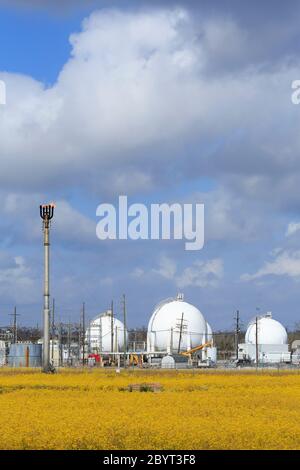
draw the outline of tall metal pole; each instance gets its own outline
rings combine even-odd
[[[51,341],[51,358],[52,364],[53,366],[54,356],[54,345],[55,327],[55,300],[53,297],[52,306],[52,322]]]
[[[17,316],[20,316],[20,314],[17,314],[17,309],[15,305],[14,309],[14,313],[9,315],[13,316],[13,343],[17,343],[17,337],[18,339],[17,330]]]
[[[92,329],[91,331],[92,323],[90,319],[89,320],[88,322],[89,326],[88,343],[88,352],[90,353],[94,352],[91,349],[91,333]]]
[[[178,343],[178,354],[180,353],[181,345],[182,335],[183,327],[183,323],[184,313],[182,313],[181,321],[180,326],[179,342]]]
[[[84,367],[85,361],[85,302],[83,302],[82,311],[82,364]]]
[[[258,318],[256,315],[256,323],[255,321],[256,325],[256,367],[258,367],[259,356],[258,351]]]
[[[69,319],[68,328],[67,340],[68,348],[68,365],[70,366],[71,347],[71,323]]]
[[[62,366],[62,333],[62,325],[61,320],[58,327],[58,351],[59,355],[58,362],[59,366]]]
[[[113,322],[114,317],[113,304],[113,300],[111,303],[111,351],[113,354],[114,348],[114,320]]]
[[[45,205],[40,205],[40,215],[43,220],[44,244],[44,314],[43,319],[44,323],[43,346],[43,372],[48,373],[52,371],[52,369],[49,358],[50,354],[50,336],[49,334],[50,320],[49,316],[50,312],[49,304],[50,296],[50,233],[50,222],[53,217],[54,213],[54,204],[49,204]]]
[[[99,353],[101,356],[103,348],[102,339],[102,318],[100,314],[99,321]]]
[[[126,368],[126,363],[127,357],[126,359],[127,351],[127,336],[126,334],[127,330],[127,326],[126,324],[127,320],[126,315],[127,317],[126,306],[126,298],[124,293],[123,295],[123,313],[124,331],[124,368]]]
[[[238,352],[239,347],[238,345],[239,341],[240,325],[240,319],[239,310],[237,310],[236,315],[236,359],[238,360]]]
[[[17,313],[16,313],[17,311],[15,306],[14,311],[14,343],[18,342],[17,341]]]

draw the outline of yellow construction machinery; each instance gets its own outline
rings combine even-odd
[[[202,350],[208,347],[212,346],[212,341],[210,341],[196,347],[183,352],[180,352],[181,355],[186,356],[190,356],[194,353],[200,350]]]
[[[129,365],[137,366],[142,367],[143,363],[143,357],[142,355],[134,354],[130,354],[129,361]]]

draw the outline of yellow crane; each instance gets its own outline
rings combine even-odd
[[[181,355],[186,356],[191,356],[193,353],[206,348],[212,346],[212,341],[208,341],[210,342],[207,342],[198,346],[183,352],[180,352]]]

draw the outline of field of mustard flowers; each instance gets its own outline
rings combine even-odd
[[[117,374],[114,370],[89,370],[83,371],[65,370],[53,375],[46,375],[34,370],[17,370],[1,369],[0,374],[0,405],[1,449],[192,449],[300,449],[300,374],[296,372],[263,371],[258,373],[242,371],[163,371],[131,370]],[[128,392],[128,386],[136,383],[154,383],[162,385],[161,392]]]

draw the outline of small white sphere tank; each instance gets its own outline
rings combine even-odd
[[[148,352],[155,352],[164,351],[170,353],[177,353],[179,349],[185,351],[205,343],[207,335],[207,324],[201,312],[194,306],[184,301],[182,295],[178,295],[176,299],[169,299],[160,303],[155,309],[149,321],[148,328],[147,342]]]
[[[92,320],[86,332],[86,342],[88,343],[89,349],[92,352],[115,352],[122,351],[124,347],[124,325],[121,321],[114,317],[113,318],[113,327],[112,324],[111,311],[108,311],[99,315]],[[113,341],[113,351],[112,350],[112,339]],[[128,337],[128,334],[126,330],[126,337]]]
[[[257,331],[257,340],[258,344],[265,344],[274,345],[287,344],[288,340],[287,332],[283,325],[279,322],[273,319],[271,313],[269,313],[264,316],[258,318],[257,323],[258,324]],[[247,329],[245,338],[245,342],[249,344],[256,344],[256,319],[254,318],[249,324]]]

